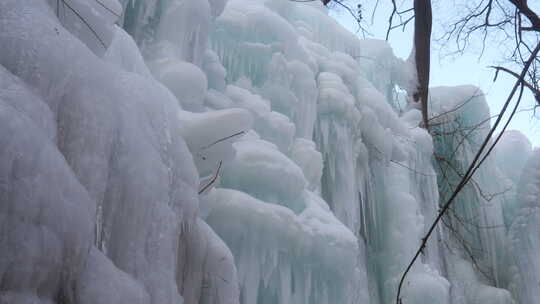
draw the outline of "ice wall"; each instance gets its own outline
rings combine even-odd
[[[448,213],[442,220],[446,235],[442,240],[444,258],[449,280],[452,285],[451,294],[454,303],[512,303],[512,298],[508,290],[513,287],[511,250],[509,246],[505,221],[504,207],[507,203],[505,194],[513,188],[505,182],[504,176],[496,165],[495,156],[490,156],[457,197]],[[430,89],[430,119],[433,126],[432,130],[435,146],[435,162],[439,178],[439,191],[442,202],[446,202],[462,178],[487,135],[490,128],[490,112],[483,93],[479,88],[470,86],[439,87]]]
[[[538,207],[540,200],[540,151],[537,149],[532,152],[530,157],[526,163],[520,179],[519,186],[517,187],[516,206],[517,211],[510,228],[510,235],[511,243],[514,248],[514,257],[518,270],[515,280],[516,290],[520,303],[528,304],[537,302],[539,294],[537,283],[539,279],[540,264],[538,259],[539,241],[539,216]]]
[[[481,93],[473,87],[439,88],[432,90],[431,115],[434,127],[431,135],[419,127],[421,113],[403,102],[395,88],[409,89],[413,78],[408,63],[394,56],[389,44],[376,40],[360,40],[334,21],[319,1],[301,3],[284,0],[104,0],[98,1],[2,0],[0,8],[0,160],[0,303],[198,303],[217,304],[294,303],[393,304],[399,279],[438,210],[477,148],[489,125],[489,111]],[[507,134],[495,160],[488,161],[439,227],[404,283],[403,304],[451,304],[512,303],[512,298],[533,304],[537,272],[534,255],[539,250],[524,237],[538,231],[530,211],[534,202],[534,155],[519,185],[515,180],[521,169],[507,164],[512,147],[529,156],[526,143],[508,144]]]

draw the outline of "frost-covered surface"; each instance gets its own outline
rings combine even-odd
[[[489,126],[489,110],[481,93],[475,87],[435,88],[431,94],[432,136],[419,127],[421,112],[396,101],[395,85],[407,90],[415,85],[410,63],[395,57],[385,41],[359,39],[334,22],[320,2],[297,3],[286,0],[106,0],[96,1],[6,0],[0,1],[0,215],[0,303],[81,303],[330,304],[392,304],[400,277],[452,187],[474,155]],[[496,155],[474,176],[474,181],[458,199],[450,217],[441,225],[405,281],[402,301],[406,304],[433,304],[534,303],[537,298],[539,222],[533,208],[538,201],[538,151],[527,164],[508,165],[516,153],[523,160],[531,154],[530,145],[517,134],[506,133]],[[525,166],[521,183],[515,181]]]

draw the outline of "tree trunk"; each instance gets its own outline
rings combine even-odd
[[[418,81],[418,86],[416,91],[413,95],[414,101],[421,103],[421,109],[423,120],[423,127],[428,129],[428,94],[430,70],[430,43],[432,27],[432,15],[431,0],[414,0],[415,24],[414,41],[416,66]]]

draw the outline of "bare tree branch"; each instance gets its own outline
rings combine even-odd
[[[533,95],[534,95],[537,102],[540,106],[540,90],[539,90],[537,85],[533,85],[526,81],[527,80],[522,80],[522,84],[532,91]],[[496,70],[494,81],[498,78],[497,77],[499,71],[503,71],[513,76],[518,79],[519,79],[519,75],[516,73],[504,67],[496,66],[490,66],[490,68],[492,68]]]

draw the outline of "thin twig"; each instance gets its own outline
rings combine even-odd
[[[64,0],[62,0],[63,5],[64,5],[70,9],[88,28],[96,38],[101,44],[105,50],[106,48],[107,50],[107,46],[106,44],[97,33],[89,23],[72,7]]]
[[[220,161],[217,169],[215,174],[208,184],[203,187],[198,193],[199,195],[203,193],[215,183],[219,175],[221,167],[222,167],[222,161]]]

